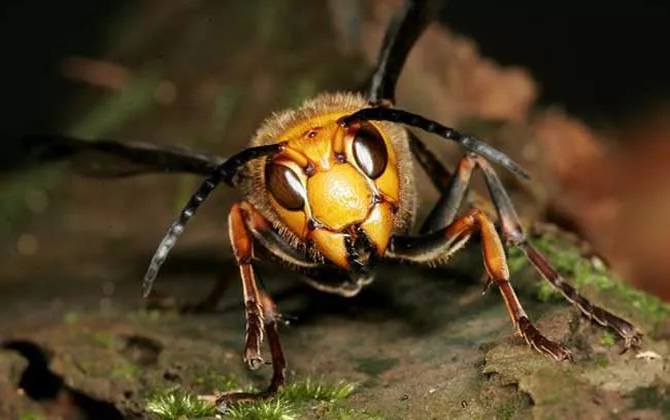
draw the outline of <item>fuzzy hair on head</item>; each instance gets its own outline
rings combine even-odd
[[[277,143],[283,133],[297,125],[320,115],[337,112],[346,112],[353,113],[368,106],[367,100],[360,94],[341,92],[343,93],[325,93],[303,103],[300,107],[276,113],[264,121],[251,140],[250,147]],[[398,211],[395,216],[393,234],[405,234],[412,224],[416,208],[416,199],[414,187],[412,159],[406,130],[400,125],[382,121],[374,121],[385,137],[389,140],[397,156],[400,185],[400,201]],[[270,204],[267,194],[262,192],[267,191],[264,175],[267,158],[253,160],[247,166],[245,174],[240,180],[240,184],[248,200],[273,226],[292,247],[300,246],[301,241],[293,233],[286,228]],[[315,260],[323,261],[323,257],[315,250],[309,250]]]

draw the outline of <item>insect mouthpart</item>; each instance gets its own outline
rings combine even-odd
[[[377,250],[375,245],[360,225],[354,225],[347,228],[347,233],[344,240],[348,263],[351,268],[356,271],[368,271],[371,266]]]

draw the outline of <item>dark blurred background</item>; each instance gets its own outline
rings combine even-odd
[[[663,46],[670,38],[670,32],[666,23],[670,13],[668,2],[656,1],[626,2],[622,1],[574,1],[548,2],[522,1],[500,2],[480,0],[476,1],[450,1],[443,11],[442,20],[455,31],[473,38],[479,45],[483,55],[491,57],[504,65],[520,65],[528,68],[541,86],[541,103],[546,104],[562,104],[567,111],[592,123],[599,122],[610,123],[647,112],[660,104],[666,104],[670,93],[670,63],[666,54],[662,52]]]
[[[666,103],[670,92],[670,65],[666,48],[670,35],[667,23],[670,16],[670,6],[664,1],[567,1],[544,3],[527,0],[500,2],[489,0],[462,1],[451,0],[442,7],[440,20],[456,32],[475,39],[483,54],[505,65],[517,65],[527,67],[541,86],[541,99],[544,104],[562,104],[571,113],[591,122],[610,123],[644,114]],[[151,3],[157,9],[180,8],[185,21],[206,1],[169,1],[167,6],[148,1],[110,0],[95,1],[69,0],[58,3],[34,0],[6,0],[0,6],[0,46],[3,52],[2,83],[3,130],[12,134],[59,129],[69,114],[66,105],[81,93],[82,84],[62,76],[63,59],[72,55],[93,58],[115,56],[118,37],[133,37],[125,32],[140,13],[150,13]],[[203,49],[225,51],[236,43],[232,40],[203,39]],[[159,53],[155,56],[132,57],[124,56],[124,65],[135,66],[147,60],[162,60]],[[293,25],[304,17],[299,14],[287,13],[276,24]],[[268,7],[257,0],[246,5],[221,5],[220,9]],[[250,25],[240,25],[238,36],[245,40],[256,24],[251,18]],[[289,1],[285,9],[314,8],[307,2]],[[355,1],[345,1],[334,7],[356,7]],[[169,34],[159,33],[159,38],[169,38]],[[153,39],[154,45],[162,43],[160,39]],[[323,4],[323,13],[330,13]]]
[[[432,105],[418,85],[453,102],[439,111],[443,121],[466,128],[473,119],[505,121],[489,138],[526,162],[541,181],[538,208],[531,216],[563,221],[588,238],[624,278],[670,299],[664,279],[670,271],[661,243],[670,231],[665,218],[670,207],[670,191],[665,183],[670,162],[669,135],[670,66],[668,56],[670,5],[666,2],[581,1],[543,2],[530,1],[452,0],[444,4],[439,17],[447,29],[436,28],[412,60],[417,63],[401,89],[401,104],[419,111]],[[358,87],[369,72],[388,18],[402,2],[396,0],[311,2],[306,0],[225,2],[211,0],[133,1],[126,0],[68,1],[5,0],[0,6],[1,96],[0,130],[3,134],[0,164],[4,169],[17,163],[21,135],[28,133],[67,133],[87,138],[106,137],[183,145],[226,155],[241,147],[266,115],[324,90]],[[150,252],[177,209],[197,183],[197,178],[152,176],[120,181],[80,180],[60,168],[0,177],[2,258],[11,262],[3,276],[16,280],[49,265],[41,259],[77,258],[83,251],[92,261],[115,260],[117,253]],[[207,207],[182,246],[217,247],[227,242],[222,224],[231,197],[220,195],[218,203]],[[520,116],[492,115],[473,105],[495,86],[508,84],[502,102],[523,94]],[[510,133],[520,134],[517,144],[509,144]],[[468,77],[482,73],[489,84]],[[83,241],[85,250],[75,250]]]

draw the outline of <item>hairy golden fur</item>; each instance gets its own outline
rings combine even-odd
[[[256,146],[276,143],[283,133],[295,126],[319,115],[341,111],[353,113],[368,106],[368,102],[361,94],[345,93],[322,94],[303,103],[300,107],[276,113],[264,121],[251,140],[250,146]],[[413,167],[406,130],[401,126],[393,123],[374,121],[390,141],[396,153],[400,180],[400,205],[394,219],[394,225],[393,234],[402,234],[407,232],[412,223],[416,208],[416,198],[412,172]],[[300,245],[301,241],[285,227],[272,207],[268,199],[264,176],[264,167],[267,159],[257,159],[249,164],[246,172],[247,176],[241,177],[240,184],[248,199],[271,223],[288,243],[295,247]],[[311,255],[315,260],[323,261],[323,257],[314,248]]]

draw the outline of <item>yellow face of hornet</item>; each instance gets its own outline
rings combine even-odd
[[[392,235],[406,232],[412,221],[416,202],[414,193],[412,164],[406,131],[402,126],[386,122],[363,122],[345,127],[338,120],[370,105],[365,98],[354,93],[321,94],[297,108],[275,114],[263,123],[251,141],[251,147],[279,143],[284,145],[281,152],[271,157],[255,160],[249,164],[247,174],[240,181],[249,202],[267,219],[290,246],[306,250],[316,261],[327,260],[344,269],[354,268],[357,263],[364,264],[372,255],[383,256]]]
[[[374,123],[366,122],[346,128],[341,127],[336,121],[349,113],[340,112],[327,114],[310,119],[292,127],[281,135],[279,141],[287,142],[286,151],[265,163],[264,172],[265,183],[271,205],[285,226],[301,240],[311,242],[325,258],[344,268],[349,266],[346,241],[355,241],[358,236],[365,236],[380,257],[385,251],[394,226],[394,217],[400,198],[400,183],[396,156],[390,141]]]

